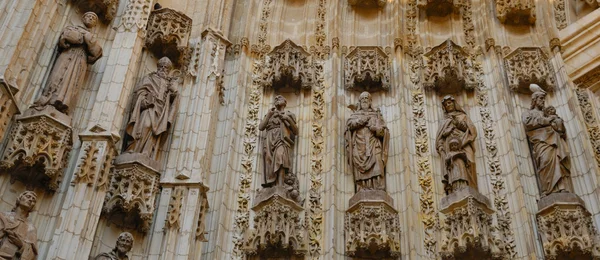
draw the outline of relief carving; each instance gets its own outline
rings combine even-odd
[[[387,0],[348,0],[349,5],[357,7],[364,7],[368,8],[377,7],[382,8],[386,6]]]
[[[127,260],[130,258],[126,255],[132,250],[134,239],[131,233],[127,232],[124,232],[119,235],[114,248],[111,252],[102,253],[95,257],[94,260]]]
[[[311,166],[309,196],[309,210],[307,211],[309,242],[308,240],[309,249],[309,253],[314,259],[319,258],[322,251],[323,235],[323,207],[321,187],[323,186],[321,175],[323,171],[323,152],[325,147],[324,138],[324,127],[322,122],[325,117],[325,93],[323,84],[324,78],[322,73],[323,69],[322,65],[317,66],[318,83],[313,90],[311,95],[312,99],[312,126],[311,147]]]
[[[82,19],[85,26],[67,26],[62,32],[58,44],[59,53],[42,94],[33,104],[32,108],[39,110],[46,106],[52,106],[62,113],[71,115],[73,106],[73,99],[76,99],[78,90],[83,88],[86,73],[88,68],[88,64],[94,64],[98,59],[102,57],[102,46],[96,41],[95,36],[89,31],[97,25],[98,16],[92,12],[88,12],[84,14]]]
[[[583,116],[590,140],[592,148],[594,149],[595,157],[597,163],[600,167],[600,126],[597,115],[593,106],[591,102],[589,93],[584,89],[577,88],[575,91],[578,99],[581,112]]]
[[[208,187],[204,186],[201,189],[198,204],[198,217],[196,225],[195,236],[196,240],[203,242],[208,242],[208,239],[206,237],[207,232],[206,231],[206,217],[207,211],[209,207],[208,201],[206,193],[208,191]]]
[[[541,188],[542,197],[552,193],[563,192],[573,193],[573,188],[570,166],[569,151],[566,140],[566,130],[563,119],[556,114],[556,109],[552,106],[545,106],[546,93],[541,90],[538,85],[532,84],[532,100],[531,109],[523,113],[522,119],[530,145],[535,168]]]
[[[534,0],[496,0],[496,14],[500,22],[508,24],[521,25],[534,25],[536,21],[536,8]]]
[[[73,2],[79,9],[81,13],[89,12],[95,12],[104,23],[109,24],[114,18],[117,12],[119,4],[119,0],[73,0]]]
[[[185,189],[185,188],[178,187],[173,189],[169,203],[169,208],[167,214],[166,225],[168,228],[172,228],[179,229],[180,227],[180,221],[181,211]]]
[[[445,94],[458,92],[462,90],[473,90],[479,85],[474,66],[469,54],[459,46],[455,44],[450,40],[447,41],[436,47],[424,55],[425,57],[424,80],[423,85],[427,88],[435,90],[436,92]]]
[[[28,219],[29,214],[35,207],[37,200],[37,195],[32,191],[25,191],[18,196],[15,206],[10,212],[0,212],[0,259],[6,259],[33,260],[37,259],[38,252],[37,241],[37,234],[36,227]]]
[[[266,73],[262,86],[267,87],[271,86],[275,89],[289,87],[296,89],[308,89],[312,88],[316,81],[314,68],[312,59],[309,53],[288,39],[278,46],[274,48],[271,52],[267,54],[266,61],[267,66],[265,69]]]
[[[369,257],[369,259],[376,258],[391,258],[396,259],[401,256],[400,245],[400,224],[397,212],[388,203],[374,202],[362,202],[355,205],[348,209],[345,216],[344,226],[346,254],[351,257]]]
[[[379,47],[356,47],[349,52],[349,54],[344,55],[343,62],[344,84],[346,89],[350,89],[360,91],[369,91],[388,90],[391,85],[391,71],[389,56]]]
[[[155,57],[167,57],[173,62],[176,67],[187,66],[190,62],[190,57],[193,51],[187,46],[192,27],[192,19],[188,17],[184,14],[175,10],[167,8],[161,8],[150,13],[145,40],[145,46],[153,53]]]
[[[151,9],[151,3],[154,1],[148,0],[128,0],[126,8],[121,19],[121,23],[118,28],[120,32],[124,31],[133,32],[144,31],[148,22],[148,17],[150,13]]]
[[[455,0],[418,0],[417,6],[421,9],[425,10],[427,16],[438,16],[443,17],[448,15],[453,12],[457,12],[459,10],[458,3],[455,3]]]
[[[510,89],[513,91],[521,93],[531,93],[529,86],[531,84],[538,84],[544,91],[551,92],[555,90],[555,81],[554,72],[551,65],[548,62],[548,57],[540,48],[532,47],[520,47],[505,57],[505,63]]]

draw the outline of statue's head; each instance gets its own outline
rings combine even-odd
[[[282,109],[286,107],[287,103],[286,99],[281,95],[277,95],[276,97],[275,95],[274,106],[279,109],[280,108]]]
[[[543,111],[545,116],[557,115],[556,114],[556,108],[553,106],[548,106],[543,109]]]
[[[443,108],[446,113],[456,111],[457,109],[455,99],[452,95],[446,95],[442,100],[442,102]]]
[[[91,28],[95,27],[98,21],[98,17],[96,13],[90,11],[85,13],[82,18],[84,24],[87,28]]]
[[[168,57],[162,57],[158,62],[157,68],[157,72],[161,77],[166,78],[168,77],[173,67],[173,63],[171,61]]]
[[[452,151],[459,151],[460,149],[460,140],[457,138],[452,138],[449,142],[449,150]]]
[[[365,91],[366,92],[362,92],[359,97],[359,110],[367,110],[371,108],[372,102],[371,95],[370,93]]]
[[[532,102],[531,106],[532,110],[534,108],[543,109],[545,105],[545,100],[546,94],[545,92],[537,91],[539,92],[534,92],[532,95]]]
[[[35,192],[31,191],[25,191],[18,196],[15,207],[13,211],[17,209],[18,208],[20,208],[27,212],[31,212],[35,206],[37,201],[37,196]]]
[[[116,243],[116,248],[115,248],[118,253],[122,255],[127,254],[132,248],[134,239],[133,238],[132,234],[128,232],[124,232],[119,235],[119,236]]]

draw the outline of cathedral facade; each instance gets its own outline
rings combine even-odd
[[[600,259],[600,0],[177,0],[2,0],[0,8],[0,259],[435,259]]]

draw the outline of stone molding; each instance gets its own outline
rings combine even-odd
[[[188,46],[189,38],[192,28],[192,19],[180,12],[169,8],[161,8],[150,13],[147,28],[145,42],[145,47],[157,57],[168,57],[176,67],[185,66],[190,63],[189,61],[192,50]]]
[[[391,68],[389,55],[380,47],[376,46],[359,46],[357,47],[351,47],[349,53],[343,55],[343,80],[345,88],[350,90],[374,92],[380,90],[389,90],[391,86]]]
[[[374,8],[382,8],[386,6],[387,0],[348,0],[348,4],[355,7]]]
[[[254,220],[254,228],[247,231],[243,249],[248,256],[257,255],[264,257],[283,257],[302,256],[307,253],[306,231],[301,223],[300,214],[304,209],[295,202],[286,198],[286,190],[280,186],[271,187],[260,190],[256,197],[256,202],[252,209],[255,213]]]
[[[276,89],[283,88],[288,86],[294,89],[310,89],[316,84],[316,74],[311,55],[302,48],[290,40],[289,39],[284,41],[281,45],[275,47],[271,52],[266,55],[266,65],[265,69],[266,73],[263,77],[262,87],[265,88],[271,87]]]
[[[351,257],[367,257],[396,258],[401,255],[400,246],[400,225],[398,213],[393,207],[393,200],[385,191],[377,190],[364,190],[355,194],[350,200],[348,209],[345,214],[344,227],[346,254]]]
[[[81,13],[85,13],[91,11],[97,14],[100,20],[106,24],[110,23],[114,18],[116,16],[117,10],[119,6],[119,0],[72,0],[74,4],[78,7]]]
[[[424,54],[425,61],[425,65],[423,73],[423,84],[425,88],[430,89],[442,94],[447,94],[456,93],[462,90],[473,91],[480,83],[477,76],[476,69],[470,56],[464,49],[450,40],[446,40],[445,42],[435,47],[430,51]]]
[[[521,47],[513,51],[504,58],[504,61],[510,89],[513,91],[521,93],[530,94],[531,92],[529,88],[529,84],[538,84],[544,91],[553,92],[555,88],[556,82],[554,70],[549,62],[548,55],[543,52],[541,48],[535,47]]]
[[[539,232],[543,245],[545,256],[549,260],[560,259],[596,259],[600,258],[600,238],[596,229],[593,224],[591,215],[584,206],[584,202],[575,194],[571,193],[553,193],[540,199],[538,203],[537,223]]]
[[[536,19],[536,6],[534,0],[495,0],[496,4],[496,14],[501,23],[517,25],[535,25]]]
[[[70,125],[71,118],[68,116],[59,112],[52,106],[46,106],[42,110],[30,109],[26,110],[23,115],[16,116],[15,121],[7,138],[8,141],[0,161],[0,169],[11,174],[11,180],[20,180],[27,186],[31,188],[36,187],[42,187],[50,191],[55,191],[59,188],[72,146],[72,129]]]
[[[114,167],[106,195],[103,209],[103,213],[118,224],[122,225],[129,228],[135,228],[144,233],[149,231],[155,210],[155,201],[158,194],[158,185],[160,176],[158,163],[141,154],[126,153],[115,158]]]

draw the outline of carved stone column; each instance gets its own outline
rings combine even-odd
[[[300,220],[300,214],[304,209],[294,201],[287,198],[287,191],[282,185],[269,188],[265,188],[260,191],[255,199],[255,203],[252,209],[255,213],[254,220],[254,228],[248,231],[245,238],[243,250],[250,256],[259,256],[262,258],[289,258],[293,256],[304,256],[307,252],[307,235]]]
[[[400,247],[400,225],[398,213],[393,207],[393,200],[385,191],[377,190],[361,190],[350,199],[348,210],[346,212],[344,230],[346,253],[348,256],[357,257],[398,258],[401,254]]]
[[[205,235],[205,218],[208,207],[208,203],[206,193],[209,188],[202,183],[161,183],[162,191],[158,204],[158,208],[151,243],[149,255],[149,260],[158,259],[173,259],[177,258],[194,259],[198,259],[201,253],[202,243],[207,241]]]
[[[112,165],[112,161],[116,154],[115,144],[116,140],[108,131],[98,126],[95,126],[79,135],[81,142],[81,147],[76,155],[77,163],[73,175],[71,185],[68,190],[60,214],[61,224],[54,232],[52,246],[48,254],[49,259],[83,259],[89,257],[96,225],[100,216],[109,179],[109,173]]]
[[[489,199],[471,187],[454,192],[440,200],[440,212],[446,215],[444,234],[442,239],[441,252],[442,259],[509,259],[507,255],[503,252],[502,242],[494,234],[494,229],[492,225],[492,218],[493,212]]]
[[[584,203],[576,194],[570,193],[553,193],[547,196],[542,197],[538,203],[537,224],[542,241],[546,259],[556,259],[560,260],[575,259],[595,259],[600,258],[600,238],[596,229],[593,224],[591,215],[584,205]]]

